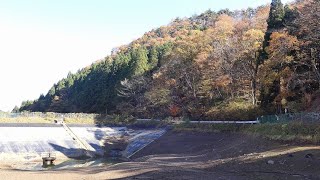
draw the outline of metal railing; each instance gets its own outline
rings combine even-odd
[[[41,155],[42,158],[49,157],[56,157],[56,153],[54,152],[42,152]]]
[[[89,157],[93,157],[95,156],[94,151],[95,153],[95,149],[89,144],[84,140],[82,140],[72,131],[70,127],[65,124],[63,120],[61,123],[61,124],[67,132],[71,138],[77,142],[80,147],[86,151],[86,153]]]

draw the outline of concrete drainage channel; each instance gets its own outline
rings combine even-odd
[[[104,165],[118,162],[118,159],[104,158],[105,150],[106,139],[126,136],[127,142],[125,149],[121,153],[122,157],[129,158],[134,154],[148,145],[155,140],[162,136],[167,131],[164,129],[135,130],[124,127],[99,127],[87,125],[68,125],[70,130],[61,125],[49,124],[0,124],[0,160],[4,163],[12,165],[12,168],[28,170],[45,170],[46,168],[42,167],[42,159],[41,154],[46,153],[51,153],[56,155],[55,169],[90,166],[95,165]],[[90,151],[90,156],[95,155],[95,158],[81,160],[82,157],[87,156]]]

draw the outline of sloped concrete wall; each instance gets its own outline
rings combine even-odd
[[[84,155],[84,151],[78,147],[76,142],[71,138],[62,126],[55,126],[53,127],[0,127],[0,159],[3,161],[26,160],[39,159],[41,153],[48,152],[55,152],[57,156],[62,157],[67,157],[71,158],[75,157],[79,157]],[[95,149],[97,154],[103,155],[102,140],[104,136],[111,135],[115,135],[121,133],[119,130],[124,128],[114,128],[104,127],[100,128],[94,127],[71,127],[75,134],[76,134],[81,138],[86,141]]]
[[[85,151],[78,146],[76,141],[70,136],[62,126],[58,125],[34,125],[37,127],[32,127],[32,125],[19,124],[7,125],[0,124],[0,159],[2,162],[7,161],[24,161],[41,160],[41,153],[50,152],[56,153],[56,156],[61,159],[66,158],[71,158],[80,157],[85,155]],[[74,125],[69,128],[82,140],[85,141],[93,147],[95,151],[95,154],[103,155],[104,153],[103,145],[105,136],[120,136],[125,133],[129,136],[129,143],[123,155],[129,157],[159,137],[166,132],[164,129],[144,130],[129,130],[125,127],[117,127],[109,128],[111,127],[79,126]]]

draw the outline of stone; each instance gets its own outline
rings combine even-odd
[[[309,153],[310,154],[306,154],[305,157],[306,158],[313,158],[313,154]]]
[[[269,160],[268,159],[267,164],[269,164],[273,165],[274,163],[274,161],[273,160]]]

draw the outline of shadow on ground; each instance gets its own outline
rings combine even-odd
[[[67,157],[73,159],[80,159],[89,158],[87,157],[86,156],[86,151],[83,149],[71,148],[67,148],[57,145],[58,144],[49,143],[50,146],[56,151],[60,152],[66,156]],[[92,153],[94,153],[93,151]]]
[[[65,170],[53,171],[59,174],[66,175],[70,175],[100,179],[117,179],[121,178],[126,179],[200,179],[267,179],[320,179],[320,147],[308,145],[300,146],[280,143],[242,134],[206,133],[187,133],[169,132],[135,155],[130,162],[125,162],[112,165]]]

